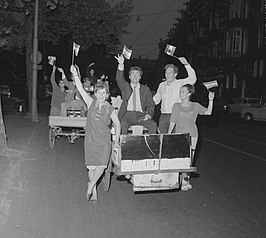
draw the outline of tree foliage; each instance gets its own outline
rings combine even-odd
[[[106,50],[110,53],[117,48],[120,42],[120,38],[123,32],[123,27],[127,26],[130,20],[130,12],[132,8],[132,0],[39,0],[38,17],[39,15],[39,39],[57,44],[62,37],[67,36],[71,40],[80,45],[83,51],[93,45],[105,45]],[[31,115],[37,115],[37,111],[36,101],[32,97],[36,90],[33,85],[33,70],[31,58],[33,54],[33,40],[34,24],[35,6],[36,0],[0,0],[0,50],[5,50],[21,52],[25,53],[26,71],[27,76],[28,96]]]
[[[62,37],[68,35],[72,37],[72,40],[81,45],[85,50],[93,44],[104,44],[108,50],[114,50],[120,42],[120,38],[124,27],[130,22],[130,12],[132,8],[131,0],[108,1],[102,0],[49,0],[45,1],[40,1],[39,14],[39,38],[57,44]],[[25,47],[25,41],[32,36],[34,11],[34,0],[0,0],[0,25],[1,29],[0,36],[0,48],[5,50],[22,49]]]

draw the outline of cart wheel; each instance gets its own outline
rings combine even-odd
[[[54,148],[55,140],[55,133],[53,128],[49,128],[49,145],[52,150]]]

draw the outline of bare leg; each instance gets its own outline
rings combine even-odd
[[[90,189],[89,187],[90,181],[91,181],[94,175],[94,169],[89,169],[88,172],[88,176],[89,180],[88,184],[86,197],[88,201],[89,201],[92,195],[91,187]]]
[[[182,172],[181,179],[181,190],[186,191],[190,189],[192,189],[192,185],[190,183],[190,173],[188,173],[184,172],[183,174]],[[193,164],[195,152],[196,147],[197,143],[198,137],[191,137],[191,164]]]
[[[96,201],[97,199],[97,193],[96,184],[99,179],[103,173],[105,169],[104,167],[97,167],[93,170],[89,170],[88,175],[89,175],[89,179],[87,191],[87,200],[90,200],[91,197],[91,200]]]

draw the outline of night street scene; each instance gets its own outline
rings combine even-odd
[[[266,0],[44,0],[0,0],[0,219],[0,238],[162,238],[266,238],[266,25]]]

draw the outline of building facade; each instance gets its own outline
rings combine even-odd
[[[219,86],[218,95],[235,98],[240,97],[257,97],[265,101],[266,97],[266,72],[265,68],[266,56],[265,32],[266,16],[266,0],[190,0],[186,5],[186,9],[181,11],[181,17],[179,18],[174,30],[170,37],[160,44],[159,68],[170,59],[165,56],[164,49],[167,43],[176,46],[175,56],[185,56],[195,69],[198,77],[197,90],[204,90],[202,86],[202,82],[217,79]]]

